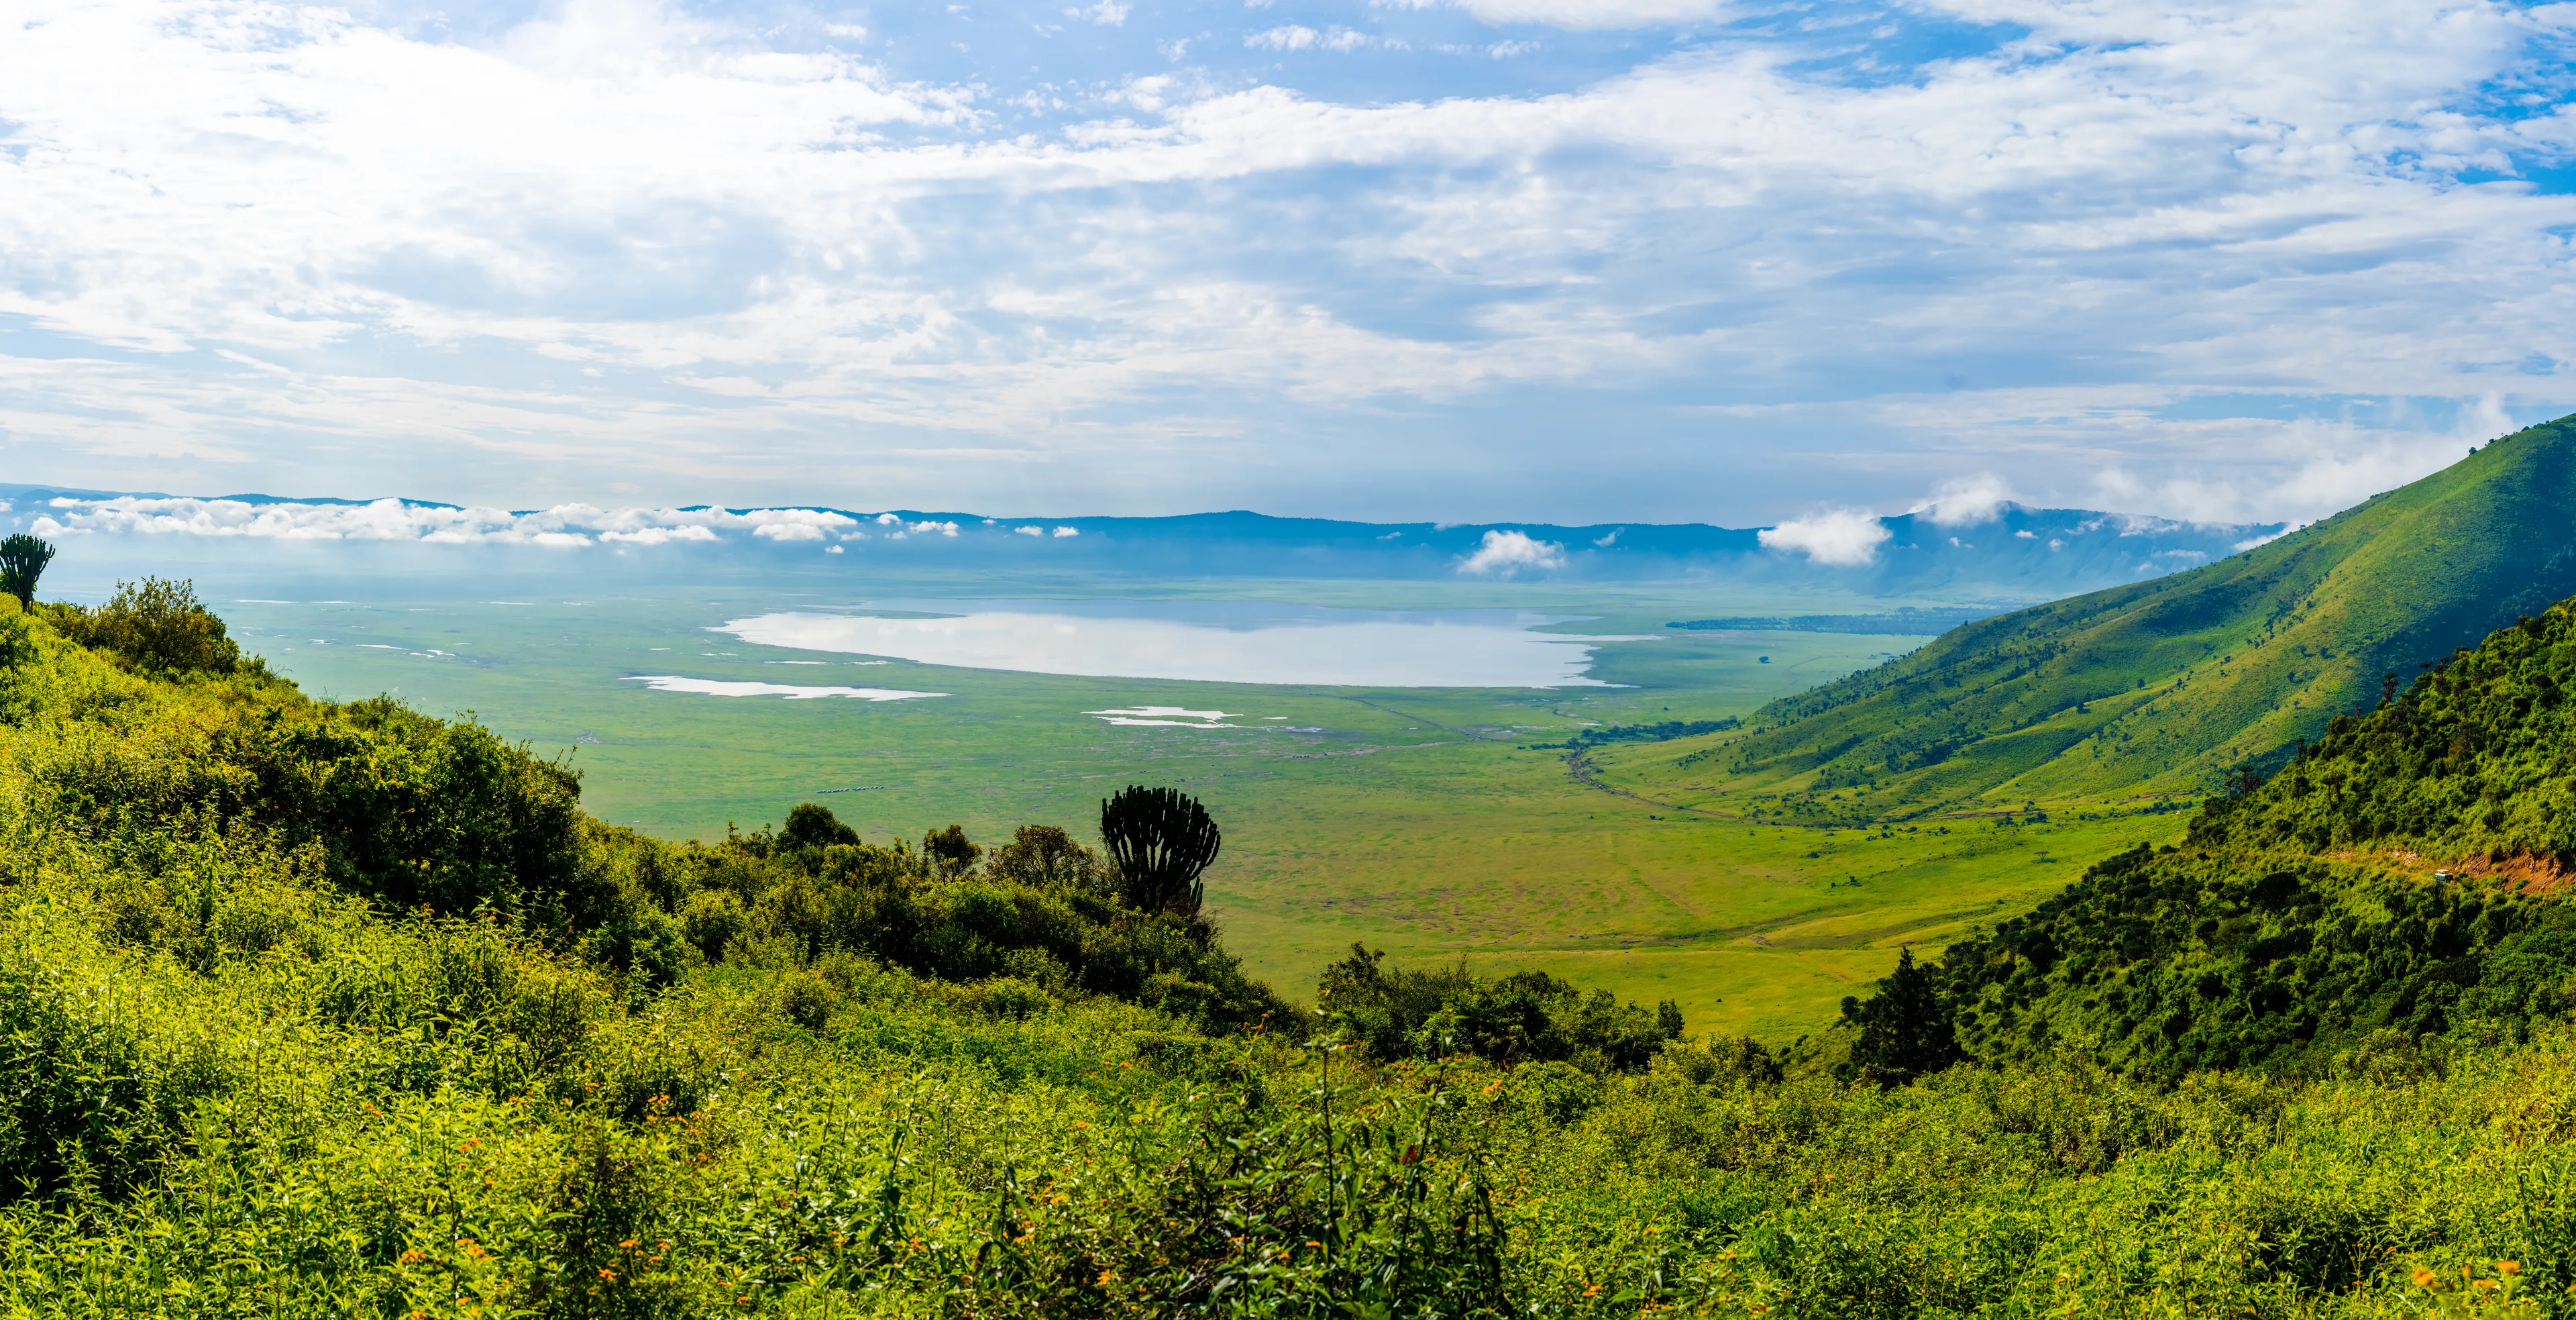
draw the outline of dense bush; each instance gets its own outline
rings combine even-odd
[[[1544,1061],[1570,1063],[1589,1073],[1642,1070],[1666,1043],[1680,1036],[1684,1025],[1676,1004],[1664,1000],[1652,1014],[1598,989],[1586,997],[1575,986],[1543,972],[1529,971],[1486,980],[1460,966],[1436,970],[1386,969],[1382,953],[1354,945],[1351,955],[1329,967],[1319,980],[1317,998],[1322,1011],[1378,1060],[1435,1059],[1464,1054],[1500,1064]]]
[[[167,673],[205,672],[230,674],[241,662],[238,644],[231,639],[224,623],[198,601],[189,582],[147,577],[138,583],[119,583],[117,593],[106,605],[87,610],[71,605],[49,606],[55,626],[67,637],[145,671]]]
[[[789,830],[736,835],[712,846],[683,846],[670,854],[680,876],[672,905],[694,946],[710,960],[785,957],[801,963],[845,951],[951,981],[1011,977],[1058,994],[1105,994],[1166,1009],[1214,1031],[1294,1022],[1286,1003],[1244,974],[1204,920],[1123,905],[1097,857],[1056,827],[1023,826],[1011,843],[987,853],[955,826],[927,835],[922,849],[835,841],[846,829],[824,807],[800,806]]]

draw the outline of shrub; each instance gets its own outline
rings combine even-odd
[[[1642,1070],[1683,1029],[1679,1009],[1668,1001],[1653,1012],[1620,1003],[1605,989],[1582,995],[1573,985],[1542,972],[1521,972],[1486,981],[1460,967],[1432,971],[1386,970],[1382,953],[1354,944],[1351,955],[1327,968],[1318,983],[1317,1003],[1336,1025],[1353,1034],[1379,1060],[1470,1054],[1497,1063],[1568,1061],[1594,1072]]]
[[[795,848],[821,848],[836,844],[852,845],[860,842],[858,831],[838,820],[829,809],[818,804],[804,803],[790,809],[777,841],[783,846]]]
[[[57,627],[71,639],[94,649],[106,651],[143,670],[165,673],[209,672],[230,673],[242,663],[238,644],[229,637],[226,625],[196,598],[191,582],[147,577],[136,583],[120,582],[115,596],[105,605],[86,611],[66,605],[55,617]]]

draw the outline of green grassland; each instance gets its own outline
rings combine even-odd
[[[817,655],[751,646],[704,629],[747,614],[851,597],[725,584],[598,595],[579,605],[514,587],[530,605],[493,605],[439,596],[325,605],[219,601],[249,646],[321,696],[392,694],[431,712],[471,711],[507,737],[574,758],[590,811],[663,838],[709,837],[774,821],[799,801],[820,801],[875,840],[955,823],[988,840],[1031,821],[1087,828],[1103,795],[1128,781],[1174,784],[1206,800],[1227,829],[1228,848],[1209,878],[1210,907],[1253,972],[1302,999],[1322,966],[1360,941],[1404,960],[1463,960],[1480,968],[1540,967],[1646,1001],[1677,999],[1695,1026],[1786,1038],[1817,1029],[1841,997],[1885,972],[1902,942],[1938,943],[2063,885],[2097,856],[2169,834],[2169,820],[2083,821],[1868,837],[1857,831],[1751,830],[1587,786],[1569,774],[1563,751],[1530,749],[1590,725],[1729,717],[1921,644],[1919,637],[1665,631],[1662,622],[1725,612],[1813,612],[1815,597],[1663,587],[1230,581],[1126,584],[1135,595],[1252,597],[1380,608],[1506,605],[1587,617],[1557,631],[1655,638],[1604,646],[1592,674],[1613,686],[1515,690],[1303,688],[1068,677],[908,664],[785,666]],[[651,692],[618,680],[630,672],[890,687],[950,694],[888,704]],[[1276,715],[1324,734],[1109,726],[1082,713],[1145,703]],[[1024,586],[937,581],[872,584],[869,594],[1011,594]]]
[[[1851,675],[1765,708],[1746,730],[1609,757],[1615,782],[1647,795],[1710,790],[1746,812],[1757,799],[1813,819],[1911,818],[2040,802],[2073,805],[2149,792],[2204,794],[2237,764],[2278,765],[2299,740],[2316,738],[2335,714],[2377,702],[2384,674],[2401,683],[2493,630],[2576,591],[2576,541],[2565,512],[2576,505],[2576,422],[2555,422],[2497,440],[2451,468],[2222,562],[1961,626],[1896,663]]]

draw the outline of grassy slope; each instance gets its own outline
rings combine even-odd
[[[2498,633],[2365,718],[2337,718],[2324,737],[2258,789],[2210,802],[2180,848],[2115,857],[2036,911],[1945,954],[1941,971],[1972,1047],[2005,1057],[2077,1038],[2130,1067],[2174,1076],[2206,1066],[2322,1070],[2338,1052],[2401,1046],[2448,1031],[2517,1035],[2576,1006],[2576,910],[2563,900],[2576,869],[2576,611],[2563,604]]]
[[[1181,1019],[1100,996],[1041,997],[910,974],[851,958],[730,957],[657,989],[497,923],[400,917],[331,891],[311,858],[132,794],[62,794],[75,785],[187,785],[222,742],[194,737],[296,699],[268,683],[182,686],[139,680],[41,637],[36,667],[0,675],[0,1237],[0,1315],[533,1317],[1238,1315],[2375,1316],[2425,1310],[2422,1277],[2567,1287],[2576,1241],[2555,1190],[2576,1167],[2561,1116],[2576,1105],[2569,1039],[2464,1053],[2437,1075],[2399,1066],[2309,1085],[2216,1074],[2142,1088],[2071,1055],[2031,1067],[1958,1070],[1895,1092],[1837,1084],[1825,1055],[1772,1080],[1732,1050],[1671,1049],[1644,1075],[1587,1076],[1563,1065],[1380,1067],[1263,1035],[1207,1037]]]
[[[2564,511],[2576,505],[2576,422],[2559,421],[2502,439],[2453,467],[2242,555],[2168,578],[2094,593],[1957,628],[1916,653],[1766,707],[1749,731],[1606,755],[1620,782],[1662,792],[1692,788],[1729,795],[1800,794],[1823,815],[1919,814],[2025,802],[2206,789],[2236,763],[2273,761],[2297,739],[2315,737],[2334,713],[2375,698],[2383,672],[2401,676],[2576,588],[2576,552]]]

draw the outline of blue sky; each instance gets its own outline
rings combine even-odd
[[[10,480],[183,491],[408,496],[531,508],[568,500],[1145,514],[1231,507],[1369,518],[1776,521],[1840,507],[1901,511],[1948,489],[2187,518],[2302,520],[2433,469],[2513,424],[2576,410],[2571,6],[1961,1],[1890,6],[1667,0],[1416,0],[694,5],[635,0],[306,7],[228,0],[0,0],[0,465]]]

